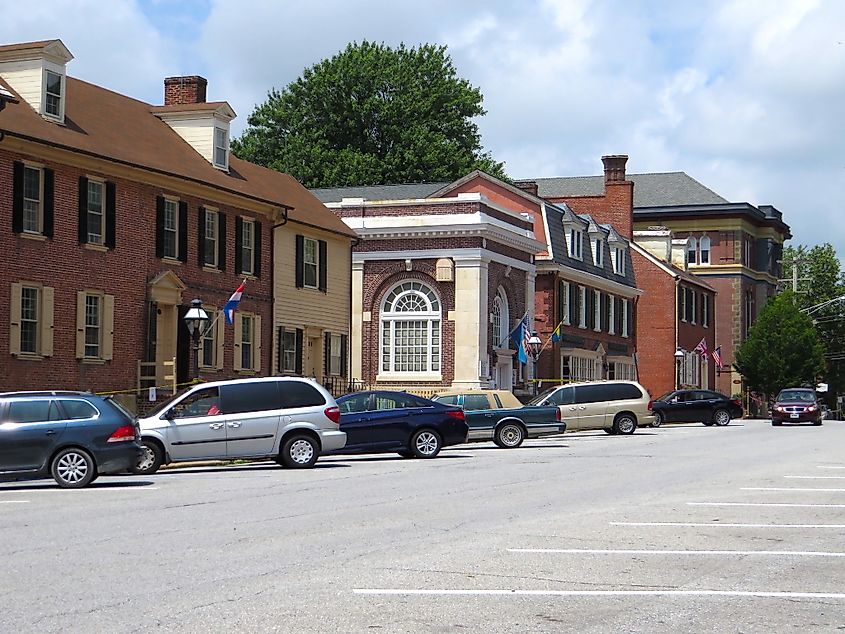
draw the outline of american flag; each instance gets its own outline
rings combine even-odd
[[[529,341],[532,335],[532,331],[529,327],[530,319],[527,313],[524,318],[523,325],[523,338],[522,345],[525,351],[526,356],[531,356],[531,349],[529,343]]]
[[[699,353],[702,357],[706,357],[708,353],[707,345],[704,337],[696,346],[693,351]]]
[[[721,346],[717,346],[712,352],[712,356],[715,362],[721,370],[723,366],[721,354]]]

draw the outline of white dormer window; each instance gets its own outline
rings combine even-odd
[[[45,90],[44,113],[51,117],[58,118],[62,118],[62,87],[63,79],[61,74],[46,69],[44,74],[45,80]]]
[[[583,232],[575,227],[570,227],[567,237],[567,246],[570,257],[581,260],[583,259]]]
[[[228,152],[229,148],[228,137],[228,132],[223,129],[215,127],[214,132],[214,166],[224,169],[228,169]]]
[[[618,275],[625,275],[625,248],[614,247],[611,254],[614,273]]]
[[[601,238],[596,238],[594,242],[594,262],[597,267],[604,267],[603,258],[603,247],[604,243]]]
[[[700,253],[699,264],[706,265],[710,264],[710,259],[711,241],[708,236],[704,236],[699,241]]]

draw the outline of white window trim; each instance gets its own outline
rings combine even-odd
[[[564,309],[562,317],[562,321],[564,325],[571,325],[570,320],[570,284],[567,280],[562,282],[563,288],[563,307]]]
[[[703,236],[699,241],[699,255],[698,264],[701,266],[709,266],[712,260],[711,239],[707,236]],[[707,252],[707,262],[703,262],[703,254]]]
[[[220,226],[219,222],[220,218],[219,209],[211,207],[205,207],[205,224],[203,228],[204,236],[203,244],[207,244],[210,239],[214,244],[214,249],[212,250],[213,262],[207,262],[205,251],[203,253],[203,265],[207,267],[219,269],[219,242],[220,238],[219,231]],[[207,224],[210,217],[214,217],[214,237],[210,238],[206,235],[207,231]]]
[[[608,334],[612,335],[616,335],[615,328],[615,296],[608,293],[608,328]]]
[[[594,322],[595,320],[594,331],[597,332],[601,332],[601,291],[597,290],[593,290],[594,304]]]
[[[625,276],[625,249],[620,247],[614,247],[612,251],[612,260],[614,273],[621,276]]]
[[[65,74],[49,68],[45,68],[42,74],[42,116],[50,120],[63,123],[65,114],[66,90],[66,78]],[[52,114],[47,111],[47,72],[60,76],[60,81],[59,110],[58,114]]]
[[[316,239],[303,236],[303,288],[319,289],[320,272],[319,241]],[[314,284],[312,285],[307,282],[306,268],[313,265],[314,269]],[[309,243],[313,243],[314,263],[309,263],[306,258],[307,248]]]
[[[343,374],[342,361],[342,343],[343,339],[341,334],[332,334],[330,338],[329,373],[332,376],[340,376]]]
[[[686,251],[686,261],[688,265],[698,265],[698,242],[695,237],[691,236],[687,238]]]
[[[217,336],[218,336],[216,319],[217,315],[216,307],[208,306],[202,306],[210,319],[206,324],[199,341],[198,362],[200,367],[207,370],[216,368],[218,362],[217,358],[218,344]],[[210,360],[205,358],[205,342],[210,339],[213,352]]]
[[[578,318],[579,322],[577,327],[585,329],[587,326],[586,298],[587,289],[583,286],[578,285],[578,310],[579,308]]]
[[[285,328],[282,333],[281,352],[282,357],[281,364],[281,371],[285,374],[291,374],[296,372],[296,355],[297,351],[296,346],[296,330]],[[292,365],[289,368],[286,362],[286,353],[291,353],[293,361]],[[289,335],[290,335],[289,339],[292,345],[290,348],[286,347],[285,342]]]
[[[166,244],[166,239],[162,245],[162,255],[163,259],[167,259],[176,262],[179,258],[179,251],[180,237],[179,233],[180,223],[180,200],[172,197],[164,196],[164,203],[165,206],[162,231],[165,236],[168,232],[166,226],[167,204],[173,204],[175,208],[174,218],[175,226],[173,231],[174,237],[174,254],[170,255],[165,252]]]
[[[603,256],[604,252],[604,240],[600,238],[596,238],[593,242],[594,254],[594,264],[598,267],[603,268],[604,264]]]
[[[229,132],[223,128],[215,126],[213,134],[212,161],[214,167],[225,170],[228,170],[229,166]],[[221,164],[217,159],[218,148],[223,151],[224,160]],[[218,132],[222,133],[224,137],[222,146],[218,146]]]
[[[493,310],[491,313],[491,319],[494,326],[493,331],[494,340],[491,343],[495,349],[505,349],[509,348],[510,319],[509,312],[509,304],[506,293],[502,287],[498,288],[496,296],[493,301]],[[495,328],[496,320],[494,316],[496,307],[499,307],[499,326],[498,330]]]
[[[442,374],[443,352],[442,325],[443,327],[442,300],[434,288],[429,285],[414,279],[405,279],[394,285],[385,295],[381,305],[379,325],[379,352],[377,381],[402,380],[441,380]],[[426,353],[426,369],[421,371],[396,371],[395,324],[404,321],[425,321],[428,335],[428,341]],[[393,298],[394,304],[402,296],[413,293],[423,297],[424,301],[429,305],[430,310],[417,312],[391,311],[386,310],[386,302],[403,284],[416,283],[429,290],[439,304],[437,310],[431,309],[429,294],[419,289],[410,289],[400,292]],[[437,328],[438,353],[435,359],[433,339]],[[390,329],[389,344],[385,348],[384,335],[386,327]],[[384,366],[385,356],[389,357],[386,370]],[[438,370],[432,369],[436,362]]]
[[[86,207],[86,244],[104,246],[106,238],[106,185],[104,180],[97,177],[87,176]],[[90,203],[90,193],[92,185],[99,186],[101,190],[100,226],[99,241],[96,242],[91,240],[89,216],[91,212]]]
[[[255,229],[255,219],[241,216],[241,242],[240,246],[241,252],[241,260],[240,264],[242,273],[246,275],[253,275],[255,270],[255,246],[256,242]],[[244,266],[244,249],[249,248],[249,267]],[[249,234],[252,239],[248,246],[246,243],[247,233],[246,229],[247,225],[251,226]]]
[[[27,200],[34,200],[26,198],[25,194],[26,190],[26,170],[33,170],[38,172],[39,176],[39,190],[38,195],[36,220],[37,228],[35,231],[23,227],[23,233],[30,235],[44,235],[44,166],[27,162],[24,162],[24,207],[25,209]]]

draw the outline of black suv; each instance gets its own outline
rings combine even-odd
[[[111,474],[125,471],[136,464],[143,452],[138,440],[140,436],[137,425],[131,416],[112,400],[88,393],[74,392],[44,391],[0,393],[0,480],[15,480],[52,476],[62,488],[81,488],[87,486],[100,474]]]
[[[732,399],[721,393],[709,390],[675,390],[655,399],[652,404],[654,416],[653,426],[658,427],[664,422],[700,422],[708,426],[714,425],[723,426],[728,425],[732,419],[740,418],[744,415],[739,399]]]

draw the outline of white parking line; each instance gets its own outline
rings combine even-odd
[[[642,527],[653,526],[694,527],[700,527],[763,528],[828,528],[845,529],[845,524],[768,524],[734,523],[708,522],[703,523],[683,522],[608,522],[612,526],[638,526]]]
[[[796,556],[819,557],[845,557],[845,552],[801,551],[758,551],[752,550],[748,551],[736,550],[659,550],[637,549],[507,549],[508,552],[521,553],[568,554],[596,554],[669,555],[706,555],[727,556],[748,555],[771,556]]]
[[[845,469],[845,466],[834,466],[820,465],[816,467],[818,468],[825,469]]]
[[[797,488],[775,487],[743,487],[739,490],[752,491],[788,491],[811,492],[845,492],[845,488]]]
[[[815,476],[793,475],[785,475],[782,477],[789,479],[815,479],[838,480],[845,480],[845,476]]]
[[[16,504],[29,503],[29,500],[0,500],[0,504]]]
[[[738,591],[698,590],[538,590],[494,589],[407,589],[375,588],[373,589],[352,589],[353,593],[363,595],[400,596],[553,596],[560,597],[593,596],[685,596],[691,597],[708,596],[763,598],[845,599],[845,593]]]
[[[730,502],[687,502],[687,505],[692,506],[727,507],[771,507],[804,508],[845,508],[845,504],[811,504],[789,503],[752,503]]]

